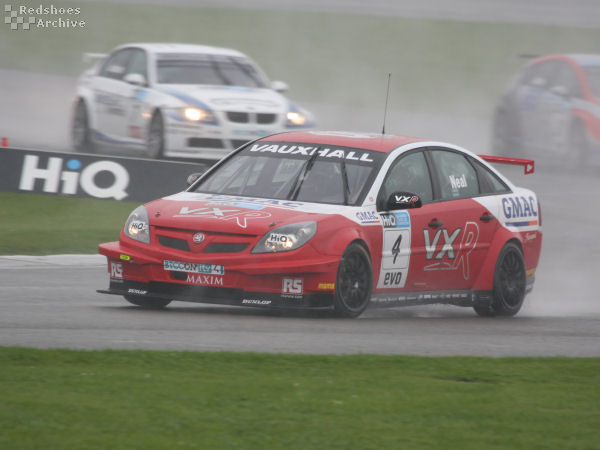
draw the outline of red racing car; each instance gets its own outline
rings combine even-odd
[[[515,186],[482,158],[454,145],[398,136],[314,131],[276,134],[245,145],[216,164],[185,191],[136,208],[127,219],[118,242],[100,244],[99,251],[108,258],[109,288],[98,292],[124,296],[127,301],[143,307],[162,308],[173,300],[271,308],[330,309],[340,316],[357,317],[371,304],[392,306],[441,303],[472,307],[480,316],[512,316],[520,310],[525,296],[532,288],[541,249],[541,211],[535,192]],[[494,161],[524,164],[532,171],[534,161],[486,157]]]

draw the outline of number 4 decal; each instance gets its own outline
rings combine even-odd
[[[400,253],[402,238],[402,234],[399,234],[399,235],[392,247],[391,252],[392,250],[393,260],[392,264],[396,265],[396,261]]]

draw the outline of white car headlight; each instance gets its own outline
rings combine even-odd
[[[192,107],[187,107],[183,109],[183,115],[186,120],[194,122],[198,122],[215,123],[216,119],[213,113],[209,110],[200,108]]]
[[[307,120],[306,116],[299,112],[295,111],[289,111],[286,116],[287,120],[285,125],[292,126],[302,126],[306,124]]]
[[[144,206],[140,206],[131,213],[124,226],[124,234],[132,239],[149,244],[150,242],[150,229],[148,216],[146,208]]]
[[[299,248],[308,242],[315,234],[317,230],[317,222],[301,222],[276,228],[266,233],[263,237],[252,250],[252,253],[282,252],[294,250]]]

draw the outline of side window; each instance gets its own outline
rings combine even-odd
[[[143,76],[147,81],[147,60],[145,51],[138,49],[132,50],[132,52],[129,64],[127,69],[126,74],[139,74]]]
[[[433,150],[431,153],[434,163],[437,169],[437,173],[440,190],[441,200],[450,200],[471,197],[479,195],[480,191],[476,170],[469,162],[466,157],[459,153],[447,150]]]
[[[477,169],[478,174],[480,182],[480,190],[482,194],[497,194],[510,192],[510,190],[506,184],[495,174],[477,160],[471,160]]]
[[[101,68],[99,75],[103,77],[119,80],[124,76],[127,67],[129,62],[132,50],[130,49],[124,49],[120,50],[108,58]]]
[[[431,202],[433,197],[431,180],[429,170],[423,152],[416,152],[404,156],[400,156],[393,164],[389,170],[384,181],[378,197],[378,202],[385,202],[390,195],[394,192],[401,191],[414,193],[420,197],[423,203]]]

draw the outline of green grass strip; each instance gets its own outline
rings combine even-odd
[[[118,240],[120,232],[129,214],[140,203],[82,198],[71,198],[34,194],[10,193],[0,192],[0,205],[2,209],[0,216],[0,254],[28,254],[39,255],[77,253],[96,253],[98,244],[102,242]]]
[[[495,359],[467,357],[432,358],[399,356],[326,356],[144,351],[93,351],[43,350],[0,347],[0,385],[2,389],[0,407],[0,448],[112,448],[283,448],[287,449],[330,448],[374,449],[385,448],[427,448],[490,449],[499,448],[596,449],[600,417],[600,359],[510,358]]]

